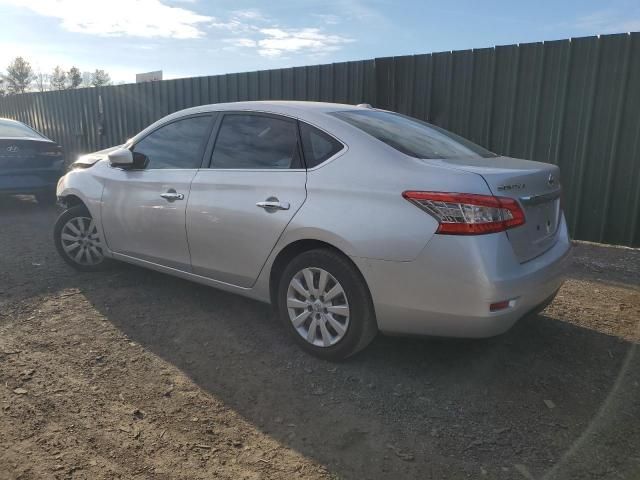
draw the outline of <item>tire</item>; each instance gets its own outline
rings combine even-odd
[[[91,272],[104,270],[108,264],[108,259],[104,257],[103,251],[97,230],[92,224],[93,220],[89,211],[84,205],[76,205],[62,212],[55,223],[53,235],[56,248],[62,259],[78,271]],[[84,225],[85,231],[91,228],[94,233],[87,235],[79,225]],[[77,236],[77,241],[70,239]],[[83,253],[79,254],[82,249]]]
[[[297,343],[307,352],[322,359],[336,361],[345,359],[355,354],[367,346],[377,334],[377,325],[373,306],[367,285],[359,272],[346,257],[328,249],[316,249],[300,253],[286,266],[280,278],[278,289],[278,309],[280,318]],[[325,289],[319,289],[324,275]],[[314,286],[309,290],[309,278]]]
[[[57,199],[55,191],[52,190],[50,191],[39,192],[34,195],[38,204],[42,206],[50,206],[56,203]]]

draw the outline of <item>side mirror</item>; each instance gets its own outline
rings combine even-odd
[[[133,151],[133,164],[131,168],[134,169],[138,170],[142,170],[147,168],[149,163],[149,159],[145,154],[138,152]]]
[[[109,153],[107,157],[111,166],[125,168],[131,168],[134,163],[133,153],[129,150],[125,148],[119,148]]]

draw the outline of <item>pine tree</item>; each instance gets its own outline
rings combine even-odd
[[[109,74],[104,71],[100,69],[96,69],[92,76],[91,83],[94,87],[110,85],[111,81]]]
[[[69,83],[68,88],[73,89],[78,88],[82,83],[82,75],[79,69],[74,66],[68,71],[67,75]]]
[[[52,76],[50,80],[51,88],[54,90],[62,90],[66,89],[67,81],[67,74],[60,66],[56,66],[53,72]]]
[[[9,93],[15,94],[24,93],[29,87],[33,79],[33,71],[29,62],[22,57],[17,57],[8,65],[6,74],[4,77],[6,84],[6,88]]]

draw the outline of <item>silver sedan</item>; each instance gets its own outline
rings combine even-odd
[[[66,208],[55,225],[54,242],[63,259],[79,270],[99,270],[112,260],[124,261],[274,304],[290,335],[308,352],[327,359],[344,359],[365,347],[378,332],[461,337],[488,337],[507,331],[519,318],[548,304],[561,286],[570,244],[560,200],[560,171],[554,165],[500,156],[443,129],[406,116],[361,105],[281,101],[207,105],[180,111],[157,121],[123,145],[79,158],[58,184],[57,197]]]

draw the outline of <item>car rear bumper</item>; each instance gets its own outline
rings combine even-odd
[[[58,180],[64,173],[62,170],[41,170],[37,171],[31,170],[17,173],[15,172],[7,173],[0,171],[0,194],[28,194],[37,193],[45,191],[55,191]]]
[[[411,262],[393,262],[360,258],[352,258],[363,274],[371,291],[379,328],[382,332],[394,334],[409,334],[476,338],[493,336],[505,332],[519,319],[531,312],[543,308],[551,301],[564,281],[571,247],[566,225],[563,217],[555,245],[542,255],[523,264],[519,263],[505,233],[475,236],[456,236],[434,235],[417,259]],[[494,312],[490,312],[490,304],[510,300],[508,308]]]

